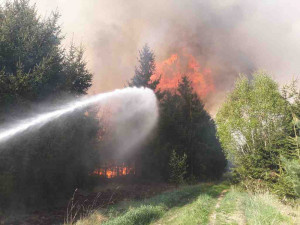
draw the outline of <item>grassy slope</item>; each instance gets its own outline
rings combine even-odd
[[[278,224],[297,224],[296,220],[300,222],[299,207],[293,207],[282,204],[276,197],[268,193],[260,194],[253,194],[239,191],[233,188],[232,187],[221,202],[220,206],[217,210],[216,222],[221,225],[224,224],[257,224],[261,225]]]
[[[123,202],[109,208],[109,209],[96,212],[88,218],[78,221],[77,225],[99,224],[100,221],[107,225],[145,224],[155,223],[168,224],[197,224],[200,222],[204,224],[208,222],[209,215],[213,209],[218,196],[223,189],[227,188],[229,187],[223,184],[218,185],[202,184],[197,184],[199,185],[185,186],[173,191],[167,192],[145,200],[143,201],[135,201]],[[173,215],[177,215],[180,211],[180,216],[175,218]]]
[[[296,221],[300,221],[299,212],[299,208],[294,208],[282,204],[273,196],[267,193],[254,195],[249,193],[239,191],[234,188],[230,188],[224,184],[215,185],[203,184],[188,186],[182,187],[174,191],[170,191],[142,201],[125,201],[109,208],[105,210],[101,210],[94,213],[88,218],[78,221],[76,225],[89,225],[96,224],[115,225],[119,224],[126,225],[135,224],[170,224],[174,225],[195,224],[209,224],[210,215],[216,210],[216,220],[214,224],[272,224],[297,224]],[[219,194],[225,189],[229,189],[224,198],[219,200],[219,208],[215,209]]]
[[[229,187],[226,185],[223,184],[207,187],[203,190],[203,192],[198,195],[191,201],[187,204],[183,206],[171,208],[162,218],[154,223],[152,224],[170,224],[174,225],[178,224],[182,225],[187,224],[187,225],[192,224],[208,224],[209,220],[209,216],[212,212],[217,201],[217,199],[222,190],[223,190]]]

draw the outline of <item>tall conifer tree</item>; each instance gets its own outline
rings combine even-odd
[[[153,52],[146,43],[140,52],[139,50],[139,56],[138,60],[139,64],[135,69],[135,74],[134,76],[128,84],[131,87],[135,86],[138,87],[145,87],[149,88],[153,90],[156,90],[160,80],[161,79],[151,80],[151,76],[155,74],[156,70],[155,60],[155,56]]]

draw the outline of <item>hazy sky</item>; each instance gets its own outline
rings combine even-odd
[[[239,73],[247,73],[259,69],[263,69],[269,72],[282,84],[299,75],[300,71],[300,1],[276,0],[217,0],[213,1],[205,0],[154,0],[148,1],[132,0],[36,0],[39,12],[43,15],[49,15],[52,10],[58,9],[61,15],[60,21],[68,43],[73,36],[76,43],[82,43],[86,49],[86,58],[89,68],[95,74],[91,94],[122,87],[134,75],[134,67],[137,63],[138,50],[147,42],[154,51],[158,61],[164,60],[184,47],[199,60],[200,65],[211,68],[217,91],[206,100],[210,110],[214,111],[224,98],[224,93],[231,89],[234,82]]]

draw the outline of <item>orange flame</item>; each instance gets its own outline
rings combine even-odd
[[[124,162],[121,166],[111,165],[105,166],[101,168],[96,169],[93,173],[95,175],[96,175],[108,178],[113,178],[119,176],[124,176],[132,174],[135,174],[135,170],[134,167],[126,166]]]
[[[163,61],[156,64],[156,72],[151,78],[153,81],[161,76],[161,79],[158,88],[163,90],[176,88],[183,75],[185,75],[189,77],[192,83],[194,89],[200,97],[205,98],[208,93],[215,91],[215,86],[211,74],[211,70],[207,68],[202,68],[196,59],[193,55],[189,54],[184,50],[180,54],[176,53],[172,54],[169,58]]]

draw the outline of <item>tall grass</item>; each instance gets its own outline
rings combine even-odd
[[[185,186],[173,191],[166,192],[164,193],[142,201],[126,201],[111,207],[107,209],[96,212],[88,218],[78,221],[77,225],[100,224],[95,222],[95,218],[100,217],[104,225],[118,225],[149,224],[164,216],[167,212],[173,208],[183,208],[187,205],[187,209],[193,209],[197,208],[198,212],[194,213],[201,215],[199,211],[203,212],[203,221],[208,220],[209,213],[214,204],[212,201],[210,208],[208,204],[212,199],[216,198],[223,189],[227,187],[225,184],[217,185],[200,184],[200,185]],[[190,211],[188,211],[184,215],[188,215]],[[189,208],[189,203],[193,206]]]
[[[99,210],[88,217],[77,222],[77,225],[92,225],[96,224],[111,225],[126,225],[167,224],[177,225],[210,224],[209,217],[214,212],[216,203],[219,195],[224,189],[229,189],[228,185],[222,184],[217,185],[201,184],[200,185],[186,186],[180,188],[176,190],[167,192],[142,201],[125,201],[105,209]],[[221,225],[224,224],[246,224],[265,225],[296,224],[300,221],[299,208],[289,206],[282,203],[273,195],[267,192],[263,193],[255,193],[247,192],[235,188],[231,188],[220,201],[219,208],[216,209],[216,219],[215,224]]]
[[[209,220],[209,216],[212,212],[216,203],[217,199],[205,193],[203,193],[198,196],[194,201],[188,204],[181,207],[175,207],[171,209],[159,220],[155,223],[154,224],[177,225],[203,224],[208,224]]]
[[[278,198],[268,192],[255,193],[242,191],[235,188],[231,188],[231,190],[227,193],[222,201],[221,201],[219,209],[217,211],[217,224],[249,224],[262,225],[293,224],[297,224],[300,218],[297,214],[298,209],[284,204],[280,202]]]
[[[272,195],[268,194],[270,193],[266,193],[264,194],[253,195],[251,194],[247,195],[245,199],[245,213],[246,219],[249,224],[266,225],[293,224],[292,220],[290,217],[283,215],[279,209],[281,207],[281,203]]]

